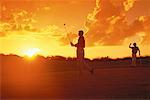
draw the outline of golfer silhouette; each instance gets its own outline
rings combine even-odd
[[[89,65],[85,62],[84,55],[85,41],[83,34],[84,34],[84,33],[81,29],[78,33],[79,39],[78,37],[78,42],[75,44],[74,45],[71,41],[70,43],[72,47],[73,46],[77,48],[76,52],[77,58],[77,64],[79,68],[80,74],[82,74],[82,71],[84,67],[92,74],[94,73],[94,71],[93,67],[89,67]]]
[[[138,51],[139,53],[139,57],[140,55],[140,51],[139,46],[138,48],[136,42],[135,44],[134,42],[132,47],[131,45],[132,43],[130,43],[129,48],[133,49],[132,50],[132,66],[136,66],[136,61],[137,63],[136,59],[137,61],[136,57],[137,58],[136,54],[137,54]]]

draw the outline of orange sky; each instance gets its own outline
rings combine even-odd
[[[86,52],[86,57],[91,58],[108,56],[113,58],[120,57],[130,56],[131,52],[127,45],[131,42],[137,42],[141,49],[141,53],[143,56],[150,55],[150,6],[150,0],[1,0],[0,3],[0,53],[4,53],[7,54],[11,53],[19,55],[25,55],[26,52],[31,49],[38,49],[38,53],[45,56],[58,55],[75,57],[75,49],[70,46],[67,39],[63,24],[66,23],[67,28],[71,38],[73,42],[77,42],[77,32],[81,29],[85,31],[85,35],[86,43],[87,47],[85,48]]]

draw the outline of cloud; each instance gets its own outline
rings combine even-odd
[[[125,0],[127,1],[123,2],[125,12],[126,11],[127,11],[131,8],[132,8],[136,0]]]
[[[140,42],[143,43],[149,43],[149,41],[150,19],[147,15],[143,15],[137,16],[137,20],[136,18],[132,23],[128,23],[127,14],[129,11],[133,9],[136,4],[142,1],[143,0],[95,0],[95,7],[92,12],[87,15],[87,20],[85,24],[86,28],[88,31],[86,35],[86,39],[87,43],[89,46],[98,45],[119,45],[123,44],[127,40],[131,39],[130,40],[134,39],[132,37],[142,38]],[[6,36],[12,33],[9,31],[14,31],[18,34],[21,34],[21,31],[29,31],[26,33],[36,34],[36,36],[44,36],[49,35],[47,36],[55,38],[64,45],[68,44],[68,37],[63,29],[55,25],[51,25],[43,24],[37,21],[41,21],[35,18],[43,18],[42,20],[46,22],[44,18],[43,17],[43,11],[48,12],[52,9],[51,6],[52,4],[60,2],[62,0],[57,0],[49,3],[42,1],[39,3],[34,3],[33,7],[31,9],[27,8],[29,4],[33,3],[31,2],[27,2],[15,1],[17,2],[21,2],[21,4],[16,9],[16,5],[10,4],[9,2],[5,2],[12,8],[10,8],[6,5],[5,4],[2,8],[3,12],[1,16],[0,29],[0,36]],[[70,33],[69,37],[74,41],[75,38],[76,40],[77,35],[73,33]],[[60,3],[69,3],[73,5],[74,4],[79,1],[77,1],[73,2],[69,0],[65,0],[65,1]],[[35,14],[40,14],[40,12],[42,12],[41,16],[36,17],[38,16]],[[138,35],[142,33],[144,34],[144,36]],[[87,0],[82,0],[80,1],[84,2]],[[26,3],[26,6],[23,6],[24,3]],[[143,3],[140,4],[143,5]]]
[[[92,21],[96,22],[96,18],[95,18],[97,13],[100,11],[100,6],[99,5],[100,1],[98,0],[96,0],[96,6],[91,14],[90,12],[87,17],[88,21],[92,22]]]
[[[25,10],[19,9],[21,10],[8,11],[7,13],[7,11],[2,13],[1,23],[0,24],[2,29],[6,31],[6,29],[7,27],[7,31],[14,30],[24,30],[28,29],[28,30],[33,28],[33,25],[31,25],[37,22],[34,18],[32,13],[30,13]],[[2,31],[1,29],[0,31]]]
[[[86,33],[87,40],[86,38],[88,46],[97,45],[119,45],[123,44],[126,39],[135,36],[142,37],[142,40],[140,41],[142,44],[144,40],[146,44],[147,38],[149,33],[150,28],[149,25],[150,21],[150,17],[146,16],[140,16],[135,20],[131,23],[129,25],[127,18],[127,14],[130,9],[134,7],[134,3],[135,4],[139,1],[133,0],[97,0],[96,2],[96,6],[93,11],[93,12],[88,15],[87,17],[87,21],[85,25],[88,30],[87,35]],[[143,36],[137,34],[141,32],[142,32],[146,35]],[[89,15],[93,17],[89,18]]]
[[[3,37],[1,36],[6,36],[13,33],[14,32],[10,32],[10,31],[14,31],[19,34],[20,33],[22,33],[19,31],[34,31],[37,29],[32,25],[35,24],[37,21],[34,19],[33,14],[32,12],[29,13],[28,11],[20,9],[14,9],[12,10],[6,8],[6,7],[4,8],[7,10],[3,11],[1,18],[2,16],[0,23],[0,36]]]
[[[49,24],[50,25],[47,25],[40,27],[37,28],[35,24],[38,23],[39,23],[38,20],[35,19],[36,13],[38,13],[38,11],[36,12],[30,12],[24,9],[14,9],[12,10],[5,8],[7,10],[3,11],[2,20],[0,22],[0,37],[9,37],[9,35],[13,35],[17,37],[17,38],[26,39],[28,40],[29,38],[27,37],[30,37],[34,39],[38,39],[40,41],[46,41],[42,39],[49,39],[49,41],[59,42],[62,45],[67,45],[68,43],[67,38],[64,32],[64,30],[61,30],[58,26]],[[38,10],[46,11],[50,10],[50,7],[46,6],[44,6]],[[70,38],[74,37],[71,33],[70,35]]]

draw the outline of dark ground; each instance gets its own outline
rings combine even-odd
[[[148,63],[149,59],[142,62],[148,62],[136,67],[131,67],[126,64],[122,65],[119,61],[119,60],[112,62],[105,61],[105,64],[99,61],[87,62],[90,66],[94,65],[95,69],[94,75],[91,75],[86,69],[80,77],[74,62],[75,61],[69,62],[71,63],[60,61],[56,61],[43,60],[40,57],[40,62],[36,60],[37,61],[26,61],[22,58],[15,57],[1,57],[1,100],[8,99],[23,99],[29,100],[29,99],[33,100],[54,99],[65,99],[63,100],[70,99],[68,100],[77,99],[105,99],[105,100],[110,99],[139,99],[150,99],[150,64]],[[48,63],[43,63],[48,61]]]

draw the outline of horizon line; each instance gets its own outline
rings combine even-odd
[[[120,59],[129,58],[133,58],[131,56],[121,57],[111,58],[113,57],[107,56],[102,56],[100,57],[101,56],[92,58],[85,57],[85,59],[92,59],[90,60],[97,59],[107,58],[110,59]],[[40,56],[46,58],[47,58],[51,57],[49,58],[54,57],[58,57],[71,58],[77,58],[75,57],[65,56],[57,55],[53,55],[49,56],[51,55],[45,56],[44,56],[40,54],[36,54],[36,55],[33,56],[35,57]],[[11,54],[0,53],[0,55],[9,56],[13,56],[24,57],[22,58],[27,57],[27,55],[19,56],[21,55],[10,53]],[[136,58],[140,58],[143,57],[141,58],[146,57],[150,57],[150,55],[144,55],[146,56],[141,56]]]

